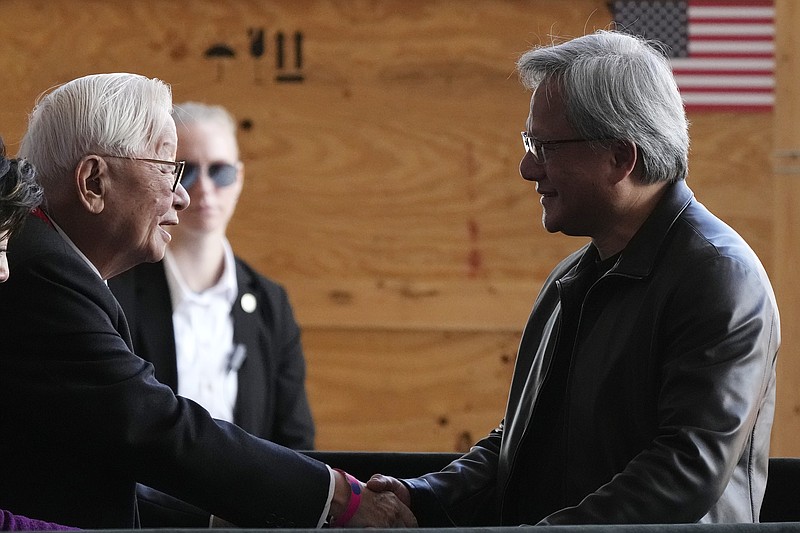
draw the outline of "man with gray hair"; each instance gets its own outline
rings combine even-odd
[[[414,511],[421,525],[475,525],[736,522],[757,522],[766,484],[770,433],[774,411],[776,357],[780,340],[778,310],[771,285],[758,258],[740,236],[697,201],[684,181],[688,173],[688,123],[667,58],[645,40],[613,31],[600,31],[556,45],[535,48],[522,56],[517,65],[523,82],[533,93],[523,141],[522,178],[535,183],[543,210],[542,222],[547,231],[589,237],[591,241],[558,264],[544,283],[522,336],[504,421],[465,455],[441,471],[405,481],[377,475],[366,484],[370,489],[394,491]]]
[[[144,261],[159,261],[171,236],[165,227],[178,224],[178,215],[190,202],[180,182],[185,162],[176,160],[177,137],[169,86],[156,79],[123,73],[91,75],[70,81],[44,96],[33,110],[19,153],[38,168],[46,203],[29,217],[23,229],[12,238],[9,266],[16,274],[0,287],[0,425],[3,474],[0,478],[0,506],[45,520],[88,528],[128,528],[137,525],[136,482],[143,483],[207,510],[225,520],[246,527],[393,526],[416,526],[412,513],[392,495],[374,493],[350,476],[274,443],[254,437],[232,423],[215,420],[197,404],[179,396],[154,378],[152,365],[134,354],[125,315],[104,281]]]

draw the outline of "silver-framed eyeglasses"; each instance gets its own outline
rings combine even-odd
[[[545,147],[547,145],[552,145],[583,142],[590,142],[599,140],[601,139],[587,139],[583,138],[556,140],[548,140],[544,141],[537,139],[529,134],[527,131],[522,131],[521,134],[524,147],[527,152],[531,153],[536,163],[541,164],[546,164]]]
[[[182,160],[176,161],[164,160],[149,158],[142,158],[122,156],[117,156],[105,155],[102,157],[107,157],[140,161],[166,166],[167,168],[163,168],[160,170],[172,173],[174,176],[174,181],[170,190],[174,193],[183,175],[186,162]]]

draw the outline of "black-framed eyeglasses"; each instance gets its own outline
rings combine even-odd
[[[146,158],[142,158],[122,156],[103,155],[102,157],[107,157],[140,161],[166,166],[168,168],[163,168],[160,170],[174,174],[175,178],[171,188],[174,193],[183,176],[186,163],[185,161],[174,161]]]
[[[575,139],[553,140],[541,141],[532,136],[526,131],[522,131],[521,134],[524,147],[526,152],[530,152],[537,164],[546,164],[546,159],[544,146],[549,145],[553,145],[570,143],[587,142],[597,141],[602,139],[589,139],[581,138]]]
[[[185,164],[184,174],[182,180],[183,186],[188,190],[199,178],[205,166],[207,174],[217,188],[221,188],[229,186],[236,182],[238,171],[237,165],[219,162],[208,165],[202,165],[188,160]]]

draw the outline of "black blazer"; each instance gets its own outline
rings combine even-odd
[[[300,337],[300,330],[294,318],[287,294],[283,287],[259,274],[237,256],[236,267],[238,295],[231,311],[234,325],[234,343],[245,345],[246,357],[238,373],[238,391],[234,412],[234,422],[248,432],[290,448],[311,450],[314,446],[314,426],[305,388],[305,364]],[[154,364],[157,379],[177,392],[178,380],[171,300],[163,262],[142,264],[108,281],[109,285],[124,310],[131,332],[134,349],[138,355]],[[242,298],[255,299],[255,308],[248,312],[243,307]]]
[[[131,528],[137,523],[135,485],[140,482],[173,495],[243,527],[288,526],[315,527],[327,500],[330,476],[324,464],[252,435],[233,424],[214,420],[199,405],[175,395],[171,389],[155,380],[152,365],[133,354],[125,316],[109,288],[45,220],[32,215],[10,244],[9,264],[13,276],[0,286],[0,464],[0,507],[45,520],[87,528]]]

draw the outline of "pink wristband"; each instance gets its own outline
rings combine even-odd
[[[339,517],[335,517],[331,524],[332,527],[343,527],[350,521],[360,505],[362,488],[359,480],[340,469],[334,469],[345,477],[351,489],[351,494],[345,511]]]

